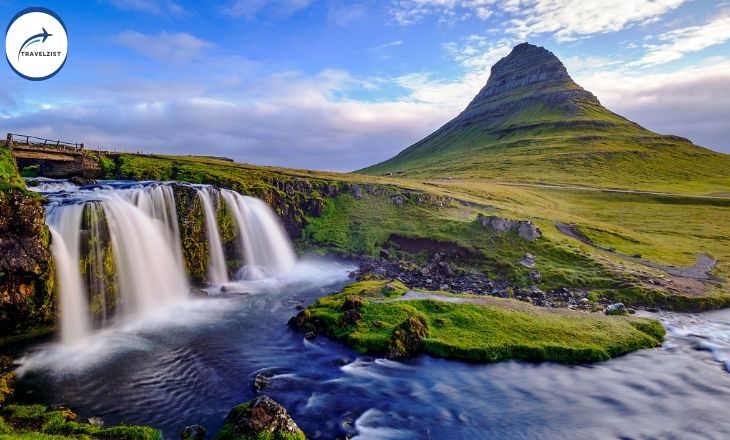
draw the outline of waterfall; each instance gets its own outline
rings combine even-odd
[[[56,262],[61,338],[64,343],[78,342],[91,333],[94,326],[99,327],[120,316],[142,316],[159,308],[186,300],[189,296],[189,282],[185,273],[179,222],[173,184],[154,182],[137,183],[123,182],[110,182],[94,187],[76,187],[50,182],[31,189],[45,194],[50,202],[47,207],[47,221],[52,233],[52,251]],[[238,272],[239,281],[284,275],[296,264],[296,256],[280,221],[268,205],[259,199],[243,196],[233,191],[198,185],[194,187],[202,206],[208,249],[208,279],[214,286],[229,283],[217,213],[224,209],[233,218],[237,232],[237,243],[244,265]]]
[[[79,270],[80,223],[84,205],[74,204],[68,206],[63,210],[65,215],[61,215],[57,210],[52,211],[49,217],[49,227],[52,237],[52,244],[51,248],[56,264],[56,272],[59,294],[59,310],[62,317],[60,329],[61,333],[61,340],[66,344],[80,339],[87,335],[91,327],[91,320],[85,298],[85,290]]]
[[[205,218],[207,235],[209,247],[208,274],[210,281],[214,284],[219,285],[229,282],[228,278],[224,254],[222,246],[213,202],[212,198],[218,194],[211,188],[207,187],[197,190],[197,194],[201,201],[203,207]]]
[[[221,190],[228,209],[232,214],[238,228],[245,265],[239,272],[239,279],[256,279],[284,274],[296,264],[296,256],[281,223],[268,205],[262,201],[253,197],[243,196],[235,192],[227,190]]]

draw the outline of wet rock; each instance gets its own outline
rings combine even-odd
[[[216,440],[232,440],[252,438],[284,438],[294,440],[305,440],[305,436],[294,421],[288,414],[285,408],[267,396],[262,396],[232,409],[226,418],[224,426],[216,436]]]
[[[622,303],[615,303],[613,304],[607,305],[604,311],[605,315],[628,315],[629,313],[624,304]]]
[[[380,258],[389,259],[390,257],[391,256],[389,251],[385,249],[381,249],[379,253]]]
[[[96,180],[79,176],[74,176],[69,179],[69,182],[75,185],[80,186],[93,185],[97,183]]]
[[[205,428],[200,425],[194,424],[196,425],[192,425],[185,427],[181,433],[181,440],[205,440],[206,432]]]
[[[274,371],[263,371],[257,373],[255,377],[253,386],[256,391],[260,391],[269,388],[271,385],[271,378],[275,375]]]
[[[189,295],[193,297],[205,297],[209,296],[208,292],[205,291],[201,289],[195,287],[191,287],[189,291]],[[223,291],[223,287],[221,290]]]

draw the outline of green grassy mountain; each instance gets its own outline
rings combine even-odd
[[[626,188],[708,193],[727,192],[730,188],[730,156],[704,149],[681,137],[657,134],[606,109],[594,95],[574,82],[560,60],[547,49],[522,42],[492,67],[488,82],[461,114],[424,139],[404,150],[395,157],[359,171],[368,174],[396,174],[423,179],[435,177],[476,178],[515,182],[573,184],[611,188]]]

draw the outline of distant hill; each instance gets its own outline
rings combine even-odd
[[[390,159],[359,171],[368,174],[398,174],[418,178],[481,178],[514,182],[573,184],[604,187],[667,190],[687,190],[710,193],[730,191],[730,156],[702,148],[681,137],[657,134],[605,108],[594,95],[574,82],[560,60],[545,48],[523,43],[513,48],[512,52],[494,65],[487,83],[462,113],[432,134]]]

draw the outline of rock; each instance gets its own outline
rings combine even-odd
[[[526,253],[522,260],[520,262],[521,265],[528,268],[534,268],[536,265],[535,260],[535,256],[529,253]]]
[[[362,315],[359,311],[355,310],[348,310],[343,313],[341,324],[342,326],[346,326],[355,325],[362,319]]]
[[[388,358],[393,359],[398,359],[416,354],[420,350],[423,339],[428,336],[428,328],[424,317],[420,315],[410,317],[396,328],[391,339]]]
[[[103,428],[104,426],[104,422],[102,418],[100,417],[91,417],[87,419],[87,423],[98,428]]]
[[[5,188],[0,184],[0,335],[8,335],[14,332],[23,331],[32,326],[52,323],[55,317],[55,296],[53,292],[52,259],[48,246],[48,229],[45,223],[45,212],[40,198],[19,188]],[[6,165],[3,160],[4,155],[0,155],[0,168]]]
[[[226,418],[223,428],[216,436],[216,440],[231,440],[261,438],[285,438],[289,440],[302,440],[306,439],[304,434],[282,406],[267,396],[261,396],[253,400],[233,408]]]
[[[485,216],[481,214],[478,214],[476,221],[482,225],[493,230],[498,233],[513,232],[517,233],[519,237],[527,241],[534,241],[541,237],[542,234],[539,228],[534,225],[531,221],[525,220],[514,220],[496,216]]]
[[[429,268],[427,267],[425,267],[421,269],[420,272],[422,276],[427,277],[429,276],[431,272]]]
[[[352,194],[355,199],[361,199],[363,195],[362,196],[362,191],[359,185],[355,184],[351,184],[350,186],[350,190]]]
[[[80,186],[92,185],[96,184],[96,180],[90,178],[86,178],[79,176],[74,176],[69,179],[69,182],[75,185]]]
[[[402,207],[403,206],[405,202],[405,198],[401,195],[391,196],[391,200],[394,205],[398,207]]]
[[[193,297],[205,297],[209,296],[208,292],[205,291],[201,289],[195,287],[191,287],[189,291],[189,295]]]
[[[450,287],[448,284],[442,284],[439,286],[439,290],[444,291],[448,291]]]
[[[613,304],[607,305],[604,311],[605,315],[628,315],[629,313],[624,304],[622,303],[615,303]]]
[[[206,434],[206,430],[200,425],[195,424],[188,426],[181,432],[181,436],[182,440],[205,440]]]
[[[380,258],[389,259],[390,257],[390,253],[389,251],[385,249],[381,249],[379,253],[380,257]]]
[[[533,282],[538,283],[542,280],[542,276],[540,272],[536,270],[534,270],[530,272],[530,277]]]
[[[274,371],[268,370],[270,371],[263,371],[257,373],[254,379],[254,388],[257,392],[268,388],[271,386],[271,378],[275,375]]]

